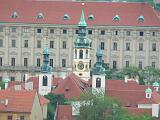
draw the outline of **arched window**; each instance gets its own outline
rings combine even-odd
[[[96,88],[101,88],[101,78],[96,78]]]
[[[88,50],[86,50],[86,58],[88,58]]]
[[[75,50],[75,58],[77,58],[77,50]]]
[[[79,59],[83,59],[83,50],[80,50],[79,55]]]
[[[45,76],[43,76],[43,86],[47,86],[48,84],[48,78],[45,74]]]

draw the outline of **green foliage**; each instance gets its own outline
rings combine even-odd
[[[77,120],[155,120],[155,119],[151,117],[146,115],[142,115],[138,116],[138,115],[129,114],[121,105],[117,100],[109,98],[110,97],[103,97],[101,96],[97,97],[97,95],[93,95],[92,93],[87,93],[89,94],[82,95],[80,101],[81,101],[80,114],[77,118]]]
[[[48,93],[50,94],[43,96],[46,98],[51,101],[50,102],[48,105],[47,114],[47,120],[53,120],[55,111],[57,106],[57,104],[62,105],[66,104],[67,100],[67,99],[64,98],[64,95],[56,95],[52,93]]]

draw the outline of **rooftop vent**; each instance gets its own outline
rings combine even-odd
[[[42,13],[38,13],[37,18],[38,19],[44,19],[44,14]]]
[[[95,15],[91,14],[88,16],[88,20],[94,20],[94,16]]]
[[[63,19],[65,20],[69,20],[70,18],[71,17],[67,14],[64,14]]]
[[[18,13],[17,12],[13,12],[11,16],[11,18],[18,18]]]
[[[142,15],[138,17],[137,20],[140,22],[144,22],[144,15],[143,17]]]
[[[119,15],[115,15],[113,18],[114,21],[119,21],[120,19]]]

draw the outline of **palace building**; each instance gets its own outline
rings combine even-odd
[[[50,56],[49,61],[50,66],[54,68],[55,76],[63,76],[63,74],[67,74],[73,71],[76,75],[80,75],[83,70],[85,76],[81,78],[86,78],[89,74],[90,68],[92,68],[96,61],[96,53],[97,49],[101,49],[103,52],[103,59],[105,63],[109,63],[110,68],[119,69],[124,67],[133,65],[143,69],[146,66],[152,66],[160,69],[160,17],[154,9],[149,4],[145,3],[112,2],[85,2],[84,7],[84,16],[81,16],[82,8],[81,2],[65,1],[52,1],[20,0],[1,0],[0,3],[0,74],[0,80],[7,75],[13,80],[23,79],[25,73],[37,73],[41,71],[43,60],[43,51],[44,45],[47,41]],[[90,43],[81,46],[78,42],[78,37],[85,37],[86,34]],[[82,54],[75,56],[75,55],[83,51],[85,57],[83,61],[81,61]],[[81,17],[87,24],[79,23]]]

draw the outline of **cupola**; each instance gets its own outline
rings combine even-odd
[[[145,91],[146,95],[146,98],[149,99],[152,97],[152,89],[148,87]]]
[[[152,85],[157,92],[159,91],[159,86],[160,86],[158,82],[154,82]]]

